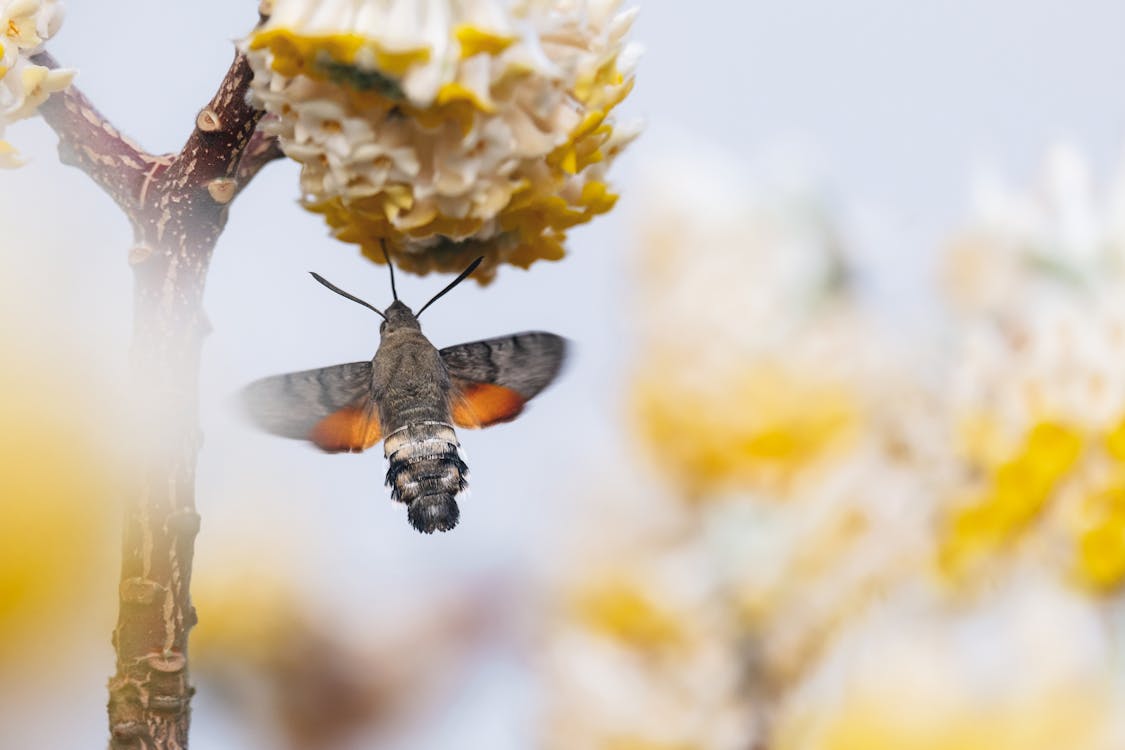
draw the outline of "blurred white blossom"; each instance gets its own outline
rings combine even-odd
[[[1076,294],[1097,293],[1108,285],[1119,284],[1125,269],[1125,157],[1120,161],[1105,190],[1096,190],[1093,169],[1073,146],[1060,144],[1049,150],[1037,182],[1030,190],[1010,186],[996,173],[982,173],[973,189],[973,216],[951,244],[946,265],[946,291],[959,310],[969,315],[1025,304],[1031,295],[1056,292]]]
[[[635,436],[648,450],[652,473],[630,491],[605,488],[621,519],[598,500],[597,527],[578,533],[586,546],[597,538],[613,554],[598,556],[582,548],[563,556],[584,561],[560,595],[568,602],[585,590],[587,606],[571,608],[552,638],[551,720],[561,736],[599,737],[583,747],[744,748],[769,737],[771,718],[812,670],[842,628],[887,593],[935,570],[936,542],[932,534],[950,461],[940,406],[906,355],[891,344],[857,299],[841,221],[816,190],[753,190],[731,173],[693,156],[689,163],[656,166],[647,183],[632,264],[635,361],[631,383]]]
[[[1125,580],[1125,322],[1119,186],[1100,193],[1074,153],[1059,149],[1049,159],[1047,186],[1031,197],[1018,191],[981,192],[981,211],[952,250],[957,311],[944,338],[916,337],[906,345],[892,343],[861,299],[841,222],[815,194],[751,190],[727,171],[693,163],[656,172],[676,175],[675,183],[649,178],[635,254],[633,427],[650,460],[631,491],[598,481],[623,518],[613,518],[599,499],[596,527],[578,532],[584,546],[597,538],[610,556],[573,549],[572,581],[554,588],[566,606],[551,633],[551,726],[593,748],[713,748],[758,745],[790,750],[1034,750],[1061,747],[1110,750],[1124,741],[1122,648],[1109,597]],[[702,687],[683,687],[698,673]]]
[[[549,682],[553,711],[548,720],[546,747],[657,747],[744,748],[753,737],[756,716],[742,696],[743,667],[726,648],[737,635],[735,625],[713,592],[667,591],[659,560],[649,566],[634,562],[636,580],[607,581],[592,590],[574,594],[583,605],[575,619],[554,631],[545,658],[549,664],[544,676]],[[696,576],[704,583],[710,580],[704,561],[672,560],[678,579]]]
[[[815,189],[783,192],[753,191],[736,177],[699,159],[688,162],[655,165],[647,180],[632,272],[637,282],[633,297],[637,364],[631,391],[636,426],[662,471],[675,477],[690,492],[708,492],[728,486],[773,490],[853,442],[868,406],[887,398],[885,379],[878,375],[891,364],[874,323],[855,301],[839,224]]]
[[[1086,585],[1110,591],[1125,581],[1125,246],[1125,173],[1119,169],[1104,188],[1097,185],[1088,166],[1073,149],[1058,146],[1049,154],[1041,183],[1027,191],[994,189],[981,194],[979,215],[965,236],[973,237],[971,245],[955,244],[951,254],[958,284],[948,290],[961,306],[949,410],[958,434],[957,446],[967,479],[948,521],[942,555],[947,572],[969,577],[990,567],[1037,565],[1055,573],[1064,572]]]
[[[958,605],[924,590],[910,590],[880,603],[863,616],[850,619],[842,636],[828,646],[812,674],[787,699],[775,723],[775,745],[780,750],[1051,750],[1062,747],[1086,750],[1111,750],[1125,741],[1120,675],[1115,673],[1119,651],[1107,622],[1090,602],[1047,578],[1030,576],[1013,580],[979,600]]]

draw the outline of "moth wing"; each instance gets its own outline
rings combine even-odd
[[[381,429],[374,400],[364,404],[346,407],[334,412],[318,422],[311,431],[308,438],[323,451],[332,453],[343,452],[357,453],[372,447],[382,439]]]
[[[372,393],[372,365],[370,360],[266,377],[252,383],[243,390],[243,400],[251,420],[260,429],[284,437],[308,440],[327,452],[359,452],[377,443],[381,438],[376,406]]]
[[[451,406],[454,422],[463,427],[482,427],[511,420],[520,414],[526,402],[539,393],[557,377],[565,360],[567,345],[565,338],[546,332],[526,332],[458,345],[439,350],[455,388]]]

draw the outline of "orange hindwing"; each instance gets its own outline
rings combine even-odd
[[[357,453],[367,449],[378,443],[382,437],[380,425],[377,415],[366,409],[354,406],[348,406],[324,417],[313,427],[308,438],[323,451],[332,453],[341,452],[352,452]]]
[[[499,385],[466,381],[454,379],[457,390],[452,403],[452,416],[456,425],[468,428],[479,428],[514,419],[522,412],[526,400],[516,391]]]

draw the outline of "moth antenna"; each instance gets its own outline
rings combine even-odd
[[[475,260],[453,281],[432,298],[415,314],[415,318],[419,317],[424,310],[455,287],[469,276],[480,264],[484,260],[484,255]]]
[[[336,293],[373,311],[386,321],[384,313],[365,301],[337,287],[315,272],[310,272],[314,279],[321,284]]]
[[[393,297],[394,301],[398,301],[397,292],[395,285],[395,279],[393,267],[386,245],[385,239],[380,239],[380,244],[389,269]]]

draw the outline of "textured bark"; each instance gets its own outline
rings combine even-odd
[[[152,155],[118,132],[75,87],[48,100],[39,111],[60,137],[59,152],[62,162],[81,168],[119,204],[134,228],[134,242],[127,259],[133,268],[135,313],[132,350],[136,434],[135,474],[125,508],[119,618],[112,637],[117,657],[116,674],[109,680],[110,747],[116,749],[172,750],[187,747],[191,696],[188,668],[188,633],[197,620],[189,590],[195,537],[201,522],[195,509],[194,480],[200,437],[198,425],[198,375],[202,341],[209,328],[201,303],[212,250],[225,224],[229,205],[240,189],[268,162],[282,155],[273,138],[255,132],[261,113],[245,102],[251,73],[243,56],[238,54],[212,101],[199,113],[191,136],[178,155]],[[43,53],[35,62],[54,67],[55,61]]]

